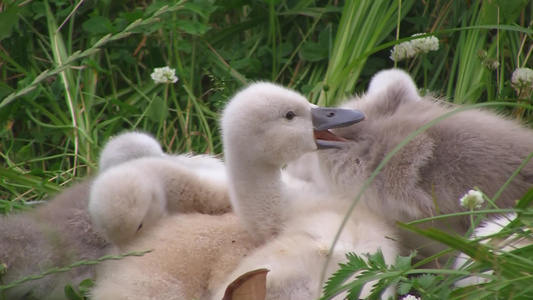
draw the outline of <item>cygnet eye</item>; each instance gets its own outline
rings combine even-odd
[[[138,228],[137,231],[139,231],[142,227],[143,224],[141,223]]]
[[[288,111],[285,117],[288,120],[292,120],[296,115],[293,111],[289,111],[289,113]]]

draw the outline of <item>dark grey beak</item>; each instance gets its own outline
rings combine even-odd
[[[324,130],[345,127],[359,122],[364,120],[365,116],[363,112],[359,110],[348,109],[316,107],[311,109],[313,126],[315,130]]]
[[[311,110],[312,116],[312,121],[314,129],[315,141],[317,145],[318,149],[339,148],[343,145],[346,140],[331,133],[327,129],[346,127],[364,120],[365,116],[363,112],[358,110],[343,109],[337,108],[330,108],[316,107]]]

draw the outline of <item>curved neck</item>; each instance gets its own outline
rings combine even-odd
[[[286,215],[287,203],[288,199],[285,196],[285,187],[281,178],[281,167],[270,164],[266,164],[260,161],[246,160],[245,156],[233,155],[226,156],[231,202],[236,213],[248,232],[257,240],[264,240],[278,233]]]

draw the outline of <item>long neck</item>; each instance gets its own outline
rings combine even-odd
[[[278,233],[283,222],[288,208],[288,200],[284,193],[284,186],[281,180],[281,171],[279,166],[273,165],[251,160],[246,160],[244,156],[238,155],[238,153],[233,153],[226,157],[226,161],[229,178],[230,196],[233,207],[239,218],[244,225],[247,231],[257,240],[264,240]]]

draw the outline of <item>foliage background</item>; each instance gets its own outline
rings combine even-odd
[[[334,105],[364,89],[371,76],[379,70],[396,66],[408,70],[425,93],[429,91],[454,103],[508,102],[531,104],[531,91],[515,91],[510,82],[512,72],[519,67],[533,68],[532,25],[533,6],[529,0],[406,0],[396,1],[374,0],[345,1],[333,0],[245,0],[133,1],[5,0],[0,6],[0,211],[5,213],[56,192],[71,181],[96,174],[99,149],[109,137],[122,131],[134,129],[150,132],[160,140],[166,152],[220,153],[222,149],[218,129],[217,117],[228,98],[248,82],[260,80],[273,81],[302,92],[313,102],[322,105]],[[389,58],[393,45],[410,39],[414,33],[429,33],[440,39],[440,50],[395,63]],[[179,80],[176,84],[155,84],[149,76],[155,67],[174,67]],[[531,122],[531,108],[500,107],[502,111],[526,122]],[[496,69],[487,68],[487,60],[500,62]],[[483,60],[479,55],[483,49],[487,54]]]
[[[527,0],[500,1],[354,1],[228,0],[154,1],[8,1],[1,6],[0,31],[0,108],[1,200],[37,200],[66,182],[95,172],[100,147],[112,135],[126,129],[145,130],[155,135],[169,152],[221,153],[221,145],[218,133],[217,115],[229,97],[248,82],[259,80],[274,81],[302,92],[312,101],[324,105],[334,105],[356,92],[363,91],[370,76],[380,69],[393,67],[394,63],[389,57],[392,46],[415,33],[432,33],[440,39],[440,50],[397,63],[399,67],[409,70],[420,86],[456,103],[472,103],[490,101],[518,101],[510,83],[510,75],[516,67],[531,66],[531,18],[533,7]],[[175,69],[180,80],[174,85],[156,85],[149,76],[154,67],[168,66]],[[500,62],[500,67],[493,71],[483,67],[477,53],[486,50],[489,57]],[[519,116],[529,118],[529,111],[522,111]]]

